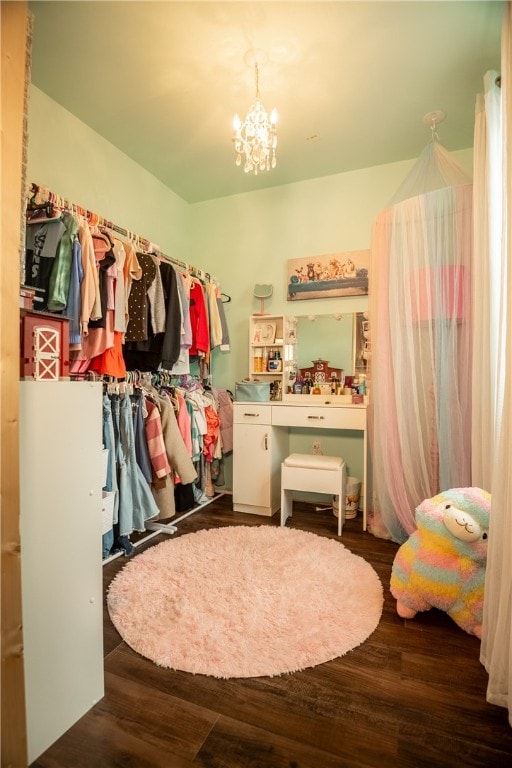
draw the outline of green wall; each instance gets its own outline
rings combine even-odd
[[[189,260],[190,234],[190,207],[186,202],[117,148],[36,87],[31,84],[29,94],[27,181],[43,185],[71,202],[78,204],[131,231],[157,244],[162,252],[180,259]]]
[[[248,315],[259,310],[259,303],[252,295],[253,286],[259,281],[274,284],[273,297],[265,303],[265,310],[277,314],[314,314],[363,311],[367,308],[367,297],[351,297],[286,301],[286,264],[288,259],[370,248],[373,221],[380,210],[386,205],[413,165],[414,160],[378,166],[254,192],[189,205],[154,177],[37,88],[31,85],[29,109],[29,142],[27,179],[47,186],[53,191],[156,243],[163,252],[206,270],[219,280],[223,291],[232,297],[225,307],[231,338],[231,350],[227,352],[213,351],[212,368],[215,385],[233,390],[235,382],[248,372]],[[320,437],[324,454],[337,453],[345,456],[350,474],[360,477],[362,469],[361,440],[356,433],[342,437],[325,430]],[[310,451],[313,435],[305,432],[294,439],[292,449]],[[472,151],[466,150],[453,154],[471,172]],[[231,465],[228,461],[227,478],[231,483]]]

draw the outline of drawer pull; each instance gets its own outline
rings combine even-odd
[[[257,417],[261,414],[257,413],[250,413],[244,412],[244,414],[242,415],[249,417]]]
[[[265,438],[264,442],[265,450],[268,450],[268,434],[265,434]]]
[[[308,419],[317,420],[324,420],[325,418],[324,416],[308,415],[307,417]]]

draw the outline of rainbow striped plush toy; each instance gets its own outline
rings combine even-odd
[[[399,549],[394,560],[390,584],[391,593],[397,601],[397,613],[403,618],[413,618],[417,613],[434,607],[444,611],[464,630],[481,638],[484,588],[491,495],[479,487],[450,489],[422,502],[417,508],[415,516],[417,529]]]

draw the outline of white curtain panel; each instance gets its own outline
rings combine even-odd
[[[475,335],[477,350],[485,354],[488,346],[490,357],[490,368],[473,369],[473,378],[491,373],[492,391],[481,390],[480,398],[489,397],[492,410],[487,424],[482,420],[488,406],[473,408],[480,420],[473,425],[473,447],[489,425],[492,439],[490,465],[479,457],[474,464],[483,481],[490,473],[492,498],[485,590],[483,631],[480,658],[489,675],[487,701],[508,708],[509,722],[512,726],[512,400],[512,287],[512,161],[511,145],[512,119],[511,57],[512,15],[511,3],[507,1],[504,12],[501,65],[501,110],[497,110],[492,74],[485,77],[485,126],[487,137],[485,149],[480,138],[475,145],[475,167],[483,187],[479,201],[487,201],[487,222],[480,221],[474,235],[483,239],[487,227],[489,277],[483,284],[489,293],[482,300],[484,329],[478,329]],[[495,160],[502,170],[502,176],[488,175],[483,180],[484,168],[491,166],[489,158],[499,147],[502,156]],[[497,119],[501,139],[496,146],[495,124]],[[481,333],[488,335],[486,340],[479,339]]]
[[[472,367],[472,485],[491,491],[494,452],[497,430],[497,405],[502,399],[502,382],[498,380],[499,342],[500,286],[503,278],[502,273],[501,235],[502,227],[501,93],[496,81],[499,73],[491,71],[485,74],[484,83],[485,94],[477,97],[475,116],[473,191],[474,213],[474,244],[472,266],[472,296],[473,318]]]

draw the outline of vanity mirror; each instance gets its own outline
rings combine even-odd
[[[367,372],[369,336],[368,322],[364,313],[337,313],[295,316],[253,314],[250,319],[249,348],[249,378],[254,380],[271,382],[270,400],[293,399],[300,394],[302,403],[304,394],[319,395],[336,395],[352,401],[352,394],[366,394],[351,392],[352,382],[350,378]]]
[[[297,370],[310,369],[317,360],[325,361],[329,369],[343,370],[345,376],[354,376],[355,374],[366,373],[369,353],[369,335],[368,322],[363,312],[359,313],[340,313],[297,316],[296,335],[296,360]]]

